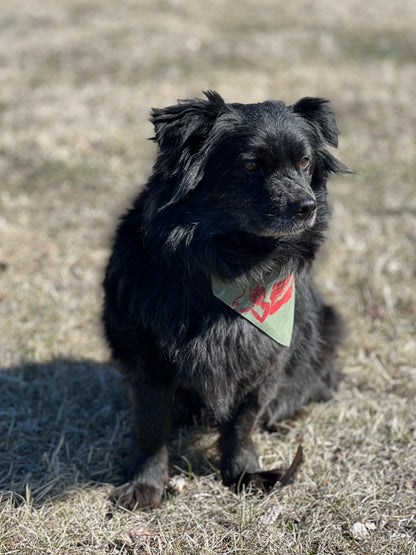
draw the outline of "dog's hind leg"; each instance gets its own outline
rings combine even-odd
[[[270,431],[274,431],[276,422],[289,418],[297,411],[310,402],[322,402],[329,401],[337,388],[340,377],[335,365],[337,348],[344,334],[344,326],[341,318],[331,306],[322,305],[317,330],[319,339],[315,341],[315,349],[311,351],[312,340],[308,342],[309,349],[301,348],[288,363],[282,382],[275,397],[268,405],[261,416],[261,424]]]

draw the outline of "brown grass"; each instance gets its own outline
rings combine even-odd
[[[416,15],[412,0],[361,2],[246,0],[145,0],[55,1],[5,0],[0,13],[0,109],[2,120],[0,151],[0,554],[196,554],[383,554],[416,553],[415,307],[416,245],[415,145]],[[100,327],[101,277],[116,219],[150,171],[154,147],[145,139],[153,133],[147,118],[150,107],[167,105],[211,87],[230,101],[257,101],[275,97],[291,102],[306,94],[332,98],[342,132],[340,157],[358,172],[331,183],[334,217],[328,243],[316,274],[327,297],[341,308],[350,330],[339,360],[346,377],[333,403],[312,406],[284,432],[257,434],[265,467],[288,466],[302,437],[306,462],[295,484],[264,497],[249,491],[238,497],[220,485],[214,432],[204,435],[190,428],[173,439],[171,472],[184,476],[188,486],[153,513],[109,511],[107,496],[113,484],[121,482],[124,456],[129,443],[129,414],[125,392],[117,372],[110,366]]]

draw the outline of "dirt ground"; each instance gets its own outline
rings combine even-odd
[[[416,360],[415,314],[416,236],[415,152],[416,6],[412,0],[383,1],[275,0],[118,0],[2,0],[0,14],[0,554],[284,554],[416,554],[416,430],[415,426]],[[214,432],[203,434],[197,429],[184,429],[173,438],[171,473],[182,478],[183,492],[168,495],[165,504],[154,512],[111,510],[107,495],[121,480],[130,431],[128,404],[121,378],[110,362],[100,325],[102,275],[116,221],[149,174],[154,154],[149,109],[174,103],[176,99],[198,96],[206,89],[217,89],[227,101],[254,102],[275,98],[291,103],[305,95],[330,98],[342,133],[338,155],[356,173],[331,180],[330,191],[334,213],[328,240],[315,273],[326,298],[339,307],[350,330],[338,360],[345,377],[333,403],[310,405],[301,419],[285,423],[276,433],[257,432],[264,468],[289,465],[301,441],[306,459],[294,484],[265,496],[248,491],[238,496],[221,486]]]

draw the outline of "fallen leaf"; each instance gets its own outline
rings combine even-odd
[[[122,531],[115,541],[115,545],[121,545],[128,546],[129,548],[141,546],[144,542],[146,543],[151,542],[158,535],[150,530],[150,529],[143,525],[139,525],[133,527],[128,530]]]
[[[170,478],[168,483],[167,490],[169,493],[174,494],[181,493],[188,485],[188,480],[182,476],[181,475],[177,475]]]
[[[141,526],[136,526],[131,528],[128,532],[129,536],[135,538],[135,537],[146,536],[152,536],[157,535],[153,532],[151,532],[151,530],[147,527],[143,525],[139,525]]]
[[[376,529],[375,523],[366,523],[366,524],[359,522],[355,522],[350,529],[351,534],[355,540],[363,540],[369,537],[371,533]]]
[[[267,526],[275,523],[275,522],[281,513],[283,509],[283,505],[274,505],[270,507],[269,507],[265,513],[259,517],[258,516],[257,522],[259,525],[263,525]]]
[[[303,461],[303,452],[301,444],[299,444],[294,458],[290,466],[286,471],[280,481],[282,486],[288,485],[296,475],[299,468]]]

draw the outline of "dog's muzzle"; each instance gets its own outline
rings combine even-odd
[[[288,210],[291,214],[292,218],[300,220],[306,221],[310,219],[315,215],[317,206],[314,198],[310,196],[301,199],[289,204]]]

